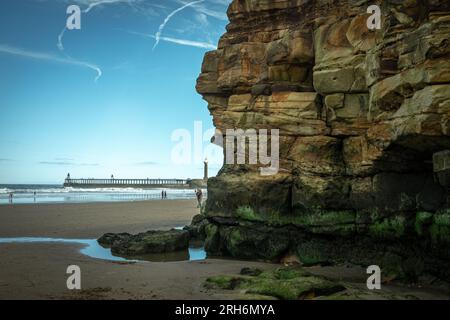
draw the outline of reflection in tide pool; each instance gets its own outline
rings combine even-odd
[[[189,248],[189,260],[191,261],[198,260],[202,260],[206,259],[206,252],[203,247],[199,247],[201,248]]]
[[[92,258],[114,261],[125,262],[152,261],[157,262],[179,261],[188,260],[192,261],[197,260],[202,260],[206,258],[206,253],[203,248],[189,248],[188,252],[178,252],[163,254],[154,254],[142,256],[125,258],[123,257],[114,256],[109,248],[105,248],[100,245],[99,244],[96,239],[68,239],[56,238],[34,237],[20,237],[16,238],[0,238],[0,244],[13,243],[53,243],[76,244],[80,244],[84,246],[80,251],[83,254]]]

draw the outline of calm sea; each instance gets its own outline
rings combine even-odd
[[[128,188],[74,188],[68,187],[66,188],[61,185],[33,185],[0,185],[0,205],[10,204],[9,194],[13,192],[13,204],[50,203],[78,203],[101,202],[120,202],[139,201],[160,199],[162,190],[166,190],[168,199],[195,199],[195,190],[189,189],[180,189],[160,188],[150,189]],[[203,190],[204,195],[206,195],[206,190]]]

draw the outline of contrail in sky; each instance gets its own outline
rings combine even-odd
[[[188,7],[199,3],[204,2],[204,0],[198,0],[200,1],[196,1],[188,3],[171,12],[164,20],[163,22],[159,27],[158,31],[155,35],[155,43],[153,47],[153,49],[155,49],[159,43],[162,32],[164,29],[166,25],[175,14],[183,10]]]
[[[136,1],[137,0],[101,0],[99,1],[90,3],[88,7],[85,9],[81,11],[84,13],[88,13],[94,8],[100,5],[104,4],[125,3],[130,3],[130,4]],[[57,46],[60,51],[64,51],[63,40],[63,38],[67,29],[65,25],[63,29],[58,36],[58,39]]]
[[[169,37],[161,36],[159,39],[164,41],[182,45],[196,47],[214,50],[218,49],[215,45],[205,42],[195,41],[182,39]],[[150,36],[153,37],[155,36]]]
[[[170,37],[160,36],[160,40],[173,43],[182,45],[195,47],[209,49],[216,50],[217,48],[216,46],[210,43],[206,42],[189,40]],[[151,38],[155,39],[156,37],[153,35],[146,34],[144,33],[125,30],[122,30],[131,34],[132,34],[144,37]]]
[[[89,5],[87,9],[83,10],[84,13],[88,13],[90,11],[95,7],[99,5],[105,4],[109,4],[121,2],[125,2],[130,3],[134,1],[132,0],[102,0],[100,1],[94,2],[90,4]]]
[[[60,51],[64,51],[64,47],[62,41],[64,35],[66,30],[66,26],[65,26],[58,36],[58,39],[57,46]]]
[[[39,60],[41,60],[71,65],[85,67],[96,71],[97,75],[95,79],[95,83],[102,75],[102,70],[97,66],[88,62],[81,61],[70,58],[63,58],[55,56],[51,54],[26,50],[5,44],[0,44],[0,52],[3,53]]]

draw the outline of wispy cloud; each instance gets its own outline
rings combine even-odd
[[[60,51],[64,51],[63,40],[64,35],[67,28],[66,29],[66,25],[62,30],[58,36],[58,39],[57,46]]]
[[[160,40],[177,44],[202,48],[214,50],[218,49],[217,48],[215,45],[205,42],[194,41],[182,39],[167,37],[160,37]]]
[[[154,43],[153,49],[155,49],[159,43],[161,36],[162,33],[166,25],[174,15],[188,7],[192,6],[199,3],[203,2],[205,0],[200,0],[196,1],[187,3],[168,14],[161,25],[160,25],[156,34],[155,35],[155,45]]]
[[[208,19],[206,15],[202,13],[199,13],[195,15],[196,22],[197,21],[200,25],[202,27],[207,27],[209,24]]]
[[[160,36],[159,40],[186,46],[189,46],[201,48],[214,50],[218,48],[217,47],[211,43],[205,42],[182,39],[170,37]],[[138,35],[143,37],[155,39],[157,37],[153,35],[138,32],[130,31],[125,31],[131,34]]]
[[[195,10],[206,15],[220,20],[227,21],[228,19],[227,15],[226,14],[226,10],[218,10],[220,6],[220,8],[226,7],[230,4],[232,0],[208,0],[213,3],[214,3],[216,8],[213,8],[203,3],[197,3],[192,6],[194,10]],[[186,4],[186,1],[181,0],[177,0],[178,3],[182,4]]]
[[[43,165],[66,166],[99,166],[99,164],[97,163],[77,163],[70,161],[41,161],[37,163]]]
[[[6,158],[0,158],[0,162],[12,162],[13,160],[14,159]]]
[[[98,6],[110,4],[113,4],[124,3],[132,5],[136,2],[139,2],[139,0],[77,0],[75,2],[81,5],[87,5],[86,9],[82,10],[82,12],[87,14],[88,13],[94,8]],[[64,51],[63,39],[67,28],[65,25],[64,27],[58,36],[57,46],[60,51]]]
[[[125,60],[111,67],[110,70],[120,71],[133,72],[134,72],[136,68],[135,67],[133,63],[127,60]]]
[[[88,68],[95,71],[97,75],[95,79],[95,83],[102,75],[102,70],[96,65],[92,64],[88,62],[76,60],[71,58],[62,58],[51,54],[26,50],[5,44],[0,44],[0,53],[4,53],[12,55],[21,56],[21,57],[52,62],[71,65],[83,67]]]
[[[90,3],[88,7],[82,12],[87,13],[90,11],[94,8],[100,5],[108,4],[123,3],[131,3],[136,1],[134,0],[102,0],[98,1]]]
[[[212,10],[204,6],[194,6],[194,9],[199,12],[211,17],[221,20],[226,21],[228,20],[228,18],[225,12]]]
[[[142,162],[138,162],[134,163],[134,165],[139,166],[151,166],[160,164],[158,162],[150,161],[144,161]]]
[[[39,164],[47,165],[51,165],[66,166],[72,165],[72,163],[71,162],[57,161],[40,161]]]

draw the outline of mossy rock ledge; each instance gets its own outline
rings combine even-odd
[[[141,233],[134,235],[127,233],[107,233],[98,239],[99,244],[105,247],[109,247],[114,254],[129,256],[146,254],[172,252],[184,250],[187,250],[189,243],[189,231],[181,230],[171,229],[173,230],[163,231],[158,230]]]
[[[449,221],[450,213],[447,209],[436,213],[398,216],[370,219],[364,223],[348,222],[348,225],[327,220],[325,224],[321,224],[316,221],[312,225],[308,223],[297,224],[293,223],[274,225],[266,221],[251,221],[233,218],[208,218],[209,223],[204,227],[205,235],[205,250],[212,256],[231,256],[237,258],[279,262],[287,255],[294,253],[303,266],[349,263],[365,266],[375,264],[381,267],[384,275],[415,282],[424,274],[431,274],[445,281],[450,281],[450,253],[448,249],[449,243],[450,225]]]
[[[345,287],[337,282],[331,281],[323,277],[315,276],[297,267],[282,267],[272,271],[266,271],[253,275],[219,275],[208,278],[205,283],[205,287],[211,289],[235,290],[244,293],[244,297],[257,295],[259,300],[264,297],[285,300],[308,299],[314,298],[318,296],[327,296],[345,290]]]

